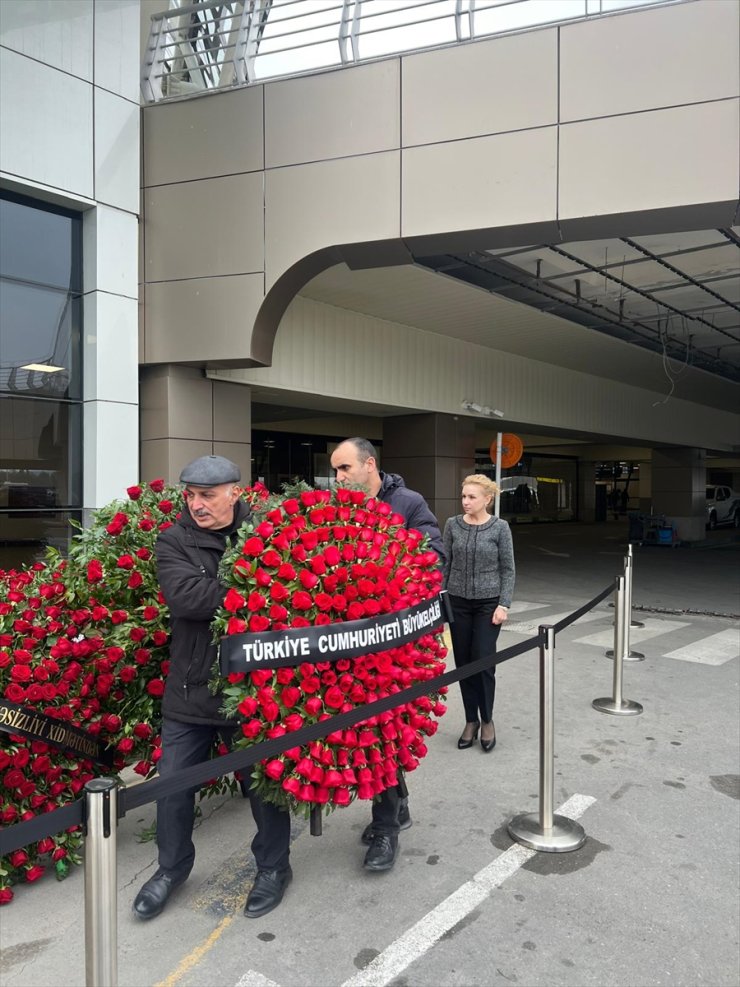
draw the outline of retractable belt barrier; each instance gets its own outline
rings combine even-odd
[[[371,703],[270,740],[180,770],[164,778],[156,778],[129,789],[123,788],[119,791],[118,808],[119,819],[128,811],[184,789],[199,787],[211,779],[244,769],[264,759],[275,757],[287,749],[307,744],[340,729],[346,729],[364,720],[475,674],[494,664],[500,664],[537,646],[540,639],[537,635],[506,649],[497,655],[483,658],[460,669],[454,669]],[[84,798],[59,809],[0,831],[0,856],[84,821]]]
[[[238,750],[180,770],[164,778],[156,778],[129,789],[121,787],[118,799],[118,818],[123,817],[128,811],[185,789],[199,787],[211,779],[242,770],[264,759],[275,757],[289,748],[305,745],[339,729],[346,729],[362,721],[476,674],[494,664],[501,664],[542,644],[542,632],[506,649],[497,654],[449,671],[374,702],[245,749]],[[48,813],[3,829],[0,833],[0,856],[73,826],[85,823],[84,798]],[[586,604],[553,626],[558,633],[594,607],[614,590],[609,586]]]

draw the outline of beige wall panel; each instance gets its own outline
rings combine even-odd
[[[553,124],[557,122],[557,31],[545,30],[478,42],[404,57],[402,63],[402,138],[404,146],[458,139]]]
[[[540,129],[403,150],[402,201],[402,236],[414,236],[448,231],[516,225],[551,220],[556,217],[557,181],[557,128]]]
[[[249,388],[220,381],[213,381],[213,433],[216,440],[226,443],[244,443],[251,441],[251,393]]]
[[[223,442],[213,441],[213,454],[225,457],[238,465],[241,473],[241,482],[244,486],[251,484],[251,442],[243,443]]]
[[[258,170],[263,167],[263,120],[262,87],[258,86],[181,101],[148,106],[143,108],[144,180],[145,185],[158,185]]]
[[[263,277],[260,273],[230,277],[217,277],[145,285],[145,295],[147,308],[145,348],[141,363],[166,363],[228,359],[249,359],[252,326],[263,298]]]
[[[736,441],[738,417],[675,398],[655,406],[665,395],[666,381],[657,376],[654,390],[640,388],[581,373],[351,312],[299,297],[289,307],[276,336],[274,362],[270,368],[218,371],[219,379],[240,380],[253,385],[321,395],[398,408],[398,414],[413,411],[437,411],[460,416],[462,399],[501,408],[506,414],[500,424],[505,431],[545,424],[558,429],[596,432],[651,443],[673,442],[678,433],[687,445],[701,446],[707,434],[715,434],[718,447],[730,448]]]
[[[261,272],[263,267],[263,174],[258,172],[145,189],[145,276],[147,281],[158,281]]]
[[[311,76],[270,83],[265,85],[265,159],[267,168],[394,149],[400,147],[399,115],[400,63],[396,58],[375,63]]]
[[[738,95],[739,78],[740,8],[737,3],[724,0],[703,0],[699,3],[688,3],[563,26],[560,32],[560,91],[561,121],[607,116],[660,107],[707,101]]]
[[[164,438],[184,438],[198,440],[210,439],[212,434],[212,384],[197,371],[193,369],[190,374],[178,375],[147,376],[142,380],[140,389],[141,435],[144,440]]]
[[[400,224],[399,151],[276,169],[266,173],[265,215],[266,231],[266,283],[268,287],[295,262],[318,249],[332,245],[398,237]]]
[[[739,153],[738,99],[564,125],[560,129],[559,214],[561,219],[733,200],[738,195]]]
[[[181,470],[186,464],[199,456],[212,454],[211,442],[192,440],[169,439],[142,441],[140,451],[141,473],[141,480],[148,481],[162,476],[169,483],[178,483]]]

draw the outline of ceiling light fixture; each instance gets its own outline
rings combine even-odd
[[[66,368],[57,366],[49,364],[43,364],[29,363],[29,364],[21,366],[21,369],[29,371],[35,371],[45,373],[54,373],[62,371]]]
[[[461,407],[465,410],[472,411],[487,417],[493,417],[504,418],[504,412],[498,409],[493,409],[488,406],[482,406],[479,404],[466,399],[461,402]]]

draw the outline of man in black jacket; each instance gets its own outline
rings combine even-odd
[[[155,546],[159,583],[170,613],[170,664],[162,706],[162,755],[157,768],[161,777],[207,760],[219,732],[227,739],[235,727],[221,715],[222,696],[211,694],[208,685],[216,655],[210,624],[226,593],[218,578],[218,567],[227,545],[250,515],[250,509],[240,497],[240,471],[237,465],[221,456],[203,456],[184,467],[179,480],[184,484],[185,509],[177,522],[160,533]],[[141,887],[132,907],[139,919],[148,920],[160,914],[173,890],[187,879],[193,865],[195,853],[192,837],[196,788],[171,794],[157,802],[158,871]],[[289,826],[287,814],[283,813],[285,823]]]
[[[338,483],[360,486],[371,496],[389,504],[395,512],[404,517],[406,528],[413,528],[429,536],[430,546],[444,563],[443,543],[437,520],[421,494],[408,488],[400,475],[380,471],[377,464],[377,453],[373,445],[366,438],[354,437],[342,442],[331,455],[331,465]],[[400,829],[407,829],[412,825],[407,798],[402,797],[399,789],[394,787],[383,792],[372,808],[372,820],[362,833],[362,842],[369,847],[364,860],[364,867],[371,871],[386,871],[393,867],[398,851],[398,836]]]

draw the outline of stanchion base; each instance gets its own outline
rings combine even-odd
[[[614,701],[612,696],[594,699],[591,706],[599,711],[616,715],[637,715],[642,713],[643,709],[642,705],[634,701],[622,699],[621,705],[617,705]]]
[[[539,851],[552,852],[568,852],[580,848],[586,840],[585,830],[578,823],[562,815],[553,814],[553,827],[545,831],[541,826],[539,813],[527,813],[514,816],[507,826],[510,836],[520,844]]]
[[[630,651],[628,655],[627,654],[623,655],[623,661],[641,661],[645,659],[645,655],[639,652],[634,651]],[[614,653],[613,649],[608,649],[605,653],[606,658],[614,659]]]
[[[636,620],[631,620],[630,625],[630,627],[637,628],[644,628],[644,623]]]

